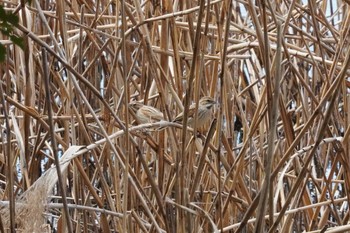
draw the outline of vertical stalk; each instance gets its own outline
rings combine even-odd
[[[9,117],[7,109],[8,104],[7,106],[5,99],[5,93],[3,89],[3,85],[1,80],[0,85],[0,97],[1,105],[3,106],[3,110],[5,118],[6,134],[6,145],[3,140],[3,145],[5,145],[5,155],[7,155],[7,162],[6,160],[7,166],[7,185],[9,201],[10,221],[10,229],[11,233],[15,233],[15,224],[16,226],[15,219],[15,196],[13,187],[14,183],[14,179],[13,175],[15,174],[13,170],[13,158],[11,152],[11,133],[10,126]],[[0,228],[1,232],[4,232],[1,216],[0,218],[1,224]],[[6,68],[7,72],[8,72],[10,70]],[[8,66],[8,63],[5,65]],[[9,75],[8,73],[5,75]]]
[[[228,43],[229,35],[230,22],[232,13],[232,2],[231,0],[227,1],[229,2],[226,11],[226,20],[224,36],[224,41],[222,54],[221,61],[221,72],[219,76],[220,84],[220,99],[221,103],[219,106],[219,114],[217,128],[217,132],[219,132],[218,138],[218,142],[217,149],[218,147],[217,156],[217,170],[219,174],[218,177],[218,195],[219,201],[218,205],[219,217],[220,221],[219,222],[219,227],[223,232],[223,226],[222,219],[223,221],[222,208],[222,199],[221,195],[222,189],[221,178],[220,180],[221,174],[221,159],[220,159],[222,151],[221,150],[221,144],[223,135],[222,124],[223,116],[224,118],[223,106],[222,102],[224,98],[225,80],[226,63],[227,53],[227,47]]]
[[[73,229],[68,208],[66,194],[66,188],[64,187],[64,183],[60,166],[60,163],[58,153],[57,143],[56,143],[54,126],[53,117],[53,113],[51,103],[50,105],[51,100],[51,96],[49,84],[49,74],[47,64],[47,54],[45,49],[43,47],[42,51],[43,63],[43,67],[44,83],[46,94],[46,101],[48,116],[48,121],[50,128],[50,133],[53,155],[54,155],[55,163],[58,179],[59,188],[61,189],[62,201],[64,209],[64,215],[66,219],[68,230],[69,233],[73,233]]]
[[[281,76],[281,48],[282,44],[281,27],[281,23],[277,20],[277,49],[276,53],[275,62],[276,72],[274,80],[274,89],[272,99],[271,113],[269,116],[269,124],[268,141],[267,156],[265,170],[265,176],[260,197],[259,202],[258,209],[257,214],[258,212],[257,220],[255,223],[255,228],[254,232],[259,233],[264,232],[265,218],[265,214],[268,197],[269,189],[270,191],[271,172],[272,162],[273,164],[274,143],[276,135],[277,124],[278,112],[279,95],[280,91],[279,85]]]
[[[188,113],[193,90],[193,83],[198,60],[201,43],[201,26],[204,13],[205,0],[201,0],[199,9],[198,14],[196,32],[195,37],[193,43],[193,55],[192,60],[188,82],[188,86],[186,90],[184,105],[184,114],[182,125],[183,123],[181,153],[177,157],[176,161],[177,165],[176,173],[176,180],[178,189],[176,194],[176,198],[179,204],[186,206],[185,200],[189,200],[186,196],[188,192],[185,192],[185,180],[184,180],[188,173],[189,169],[187,165],[188,158],[186,152],[186,145],[187,131]],[[185,222],[183,210],[179,210],[178,213],[177,229],[181,232],[185,232],[184,220]],[[198,106],[198,99],[197,101],[197,108]]]
[[[129,97],[129,87],[127,78],[128,76],[128,67],[126,60],[126,40],[125,36],[126,26],[125,0],[121,0],[121,11],[122,25],[121,32],[122,44],[121,53],[123,70],[122,72],[123,76],[124,90],[125,117],[125,126],[126,124],[125,131],[125,158],[124,181],[124,193],[123,198],[124,196],[123,205],[123,228],[127,233],[127,211],[129,198],[129,181],[127,177],[129,176],[130,150],[129,127],[129,113],[128,109]]]

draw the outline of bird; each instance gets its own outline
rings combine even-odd
[[[164,119],[164,116],[162,112],[155,108],[141,103],[136,101],[129,103],[129,107],[135,112],[135,115],[139,123],[143,124],[148,123],[152,123],[160,121]]]
[[[217,103],[212,97],[207,96],[203,97],[199,100],[197,119],[197,125],[196,123],[197,128],[199,128],[205,125],[212,117],[212,109]],[[193,127],[194,125],[194,121],[196,106],[195,102],[194,104],[193,104],[189,107],[189,111],[187,115],[188,119],[187,123],[189,127]],[[181,112],[181,113],[177,115],[173,121],[173,122],[177,123],[181,123],[183,122],[184,112]]]

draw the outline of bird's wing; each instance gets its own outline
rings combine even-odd
[[[188,118],[193,117],[195,112],[195,105],[196,107],[195,103],[193,104],[189,107]],[[172,121],[177,122],[182,122],[183,120],[183,118],[184,112],[181,112],[181,113],[177,115],[175,119]]]
[[[152,107],[148,108],[143,108],[144,114],[146,116],[152,119],[159,120],[163,120],[164,118],[164,117],[163,113],[158,110],[154,108],[150,108]]]

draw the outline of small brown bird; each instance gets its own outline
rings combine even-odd
[[[164,116],[162,112],[161,112],[157,109],[153,107],[145,105],[136,101],[129,104],[129,107],[134,111],[138,121],[142,124],[147,123],[152,123],[160,121],[164,119]]]
[[[206,97],[202,97],[199,101],[197,119],[197,127],[199,128],[205,125],[212,117],[212,109],[216,102],[214,99],[208,96],[204,96]],[[193,127],[195,114],[196,104],[192,104],[189,108],[188,117],[188,126]],[[173,122],[182,123],[184,114],[182,111],[173,121]]]

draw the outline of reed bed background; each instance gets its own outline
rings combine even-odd
[[[3,37],[0,41],[7,45],[7,61],[1,64],[0,153],[1,232],[167,232],[350,232],[349,217],[350,165],[349,150],[349,33],[349,1],[253,1],[249,0],[229,1],[220,0],[194,1],[62,1],[33,0],[29,2],[1,1],[6,10],[16,13],[21,19],[16,31],[25,39],[26,49],[22,50]],[[189,129],[184,131],[178,124],[170,123],[176,115],[203,96],[211,96],[218,102],[213,119],[206,129],[194,133]],[[159,109],[164,113],[165,121],[137,125],[134,113],[128,107],[128,103],[136,100]]]

